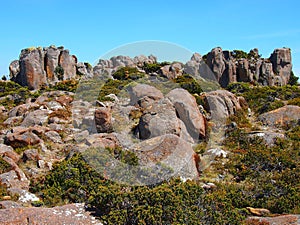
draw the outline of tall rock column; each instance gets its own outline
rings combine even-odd
[[[285,85],[288,83],[292,69],[291,49],[289,48],[280,48],[274,50],[270,57],[270,61],[272,64],[274,73],[280,77],[279,80],[283,81],[281,85]]]

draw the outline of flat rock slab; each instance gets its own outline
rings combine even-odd
[[[246,224],[258,224],[258,222],[266,224],[275,225],[299,225],[300,223],[300,215],[280,215],[282,216],[268,217],[250,217],[246,220]]]
[[[70,225],[98,225],[102,224],[92,216],[91,217],[90,213],[85,211],[83,204],[70,204],[65,206],[50,208],[46,208],[34,207],[26,208],[24,207],[20,208],[0,209],[0,224],[5,225],[16,225],[14,224],[23,225],[63,225],[61,224]]]

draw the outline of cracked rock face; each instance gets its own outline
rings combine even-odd
[[[16,60],[11,63],[9,67],[10,73],[10,79],[23,86],[28,86],[30,90],[35,90],[45,85],[53,84],[60,80],[68,80],[76,77],[76,71],[77,59],[74,55],[70,55],[68,50],[66,50],[62,47],[51,46],[44,48],[32,48],[22,49],[19,60]],[[58,70],[59,67],[61,71]]]

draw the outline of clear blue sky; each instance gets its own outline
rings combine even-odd
[[[8,74],[8,66],[11,61],[18,58],[21,49],[33,46],[48,46],[52,44],[59,46],[63,45],[78,57],[79,61],[85,61],[93,63],[102,55],[116,47],[131,42],[146,40],[161,40],[175,43],[185,47],[194,52],[205,54],[214,47],[219,46],[227,50],[240,49],[247,51],[255,47],[259,48],[260,52],[264,57],[268,57],[274,48],[287,47],[292,48],[293,69],[298,77],[300,73],[300,4],[298,0],[265,0],[261,1],[255,0],[242,0],[230,1],[220,0],[202,1],[198,0],[188,1],[153,0],[149,1],[125,0],[120,1],[116,0],[105,1],[89,0],[82,1],[76,0],[12,0],[0,2],[0,27],[1,31],[0,40],[0,75]]]

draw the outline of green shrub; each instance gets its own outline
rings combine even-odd
[[[187,74],[183,74],[182,76],[179,76],[173,80],[175,83],[179,84],[181,88],[185,89],[192,94],[198,94],[202,92],[204,92],[203,91],[200,85],[191,75]]]
[[[170,63],[168,62],[163,62],[159,63],[152,63],[154,64],[149,63],[145,63],[143,67],[141,68],[148,74],[156,72],[159,72],[160,68],[166,65],[170,65]]]
[[[99,95],[98,100],[103,101],[112,100],[109,98],[105,97],[106,95],[113,94],[118,95],[125,87],[125,86],[129,84],[131,82],[128,80],[116,80],[110,79],[101,87]]]
[[[55,68],[54,72],[58,78],[58,80],[62,81],[64,78],[64,69],[59,65]]]
[[[72,92],[74,93],[77,89],[79,82],[80,81],[76,80],[72,79],[74,80],[67,80],[59,82],[54,85],[51,85],[44,90],[45,91],[49,91],[56,90]]]
[[[287,104],[290,105],[295,105],[300,107],[300,97],[296,98],[289,100]]]
[[[294,75],[293,71],[291,71],[290,77],[288,83],[288,84],[293,85],[297,85],[298,84],[298,80],[299,78],[298,77]]]
[[[137,68],[133,67],[123,67],[119,69],[113,74],[113,77],[118,80],[136,80],[140,78],[144,77],[145,74],[140,72]]]
[[[292,86],[288,85],[280,87],[259,86],[255,86],[251,87],[249,84],[241,83],[234,83],[229,85],[226,89],[236,94],[244,97],[248,103],[249,107],[256,113],[259,114],[273,110],[283,106],[285,104],[281,101],[287,101],[295,98],[300,97],[300,89],[296,86]]]

